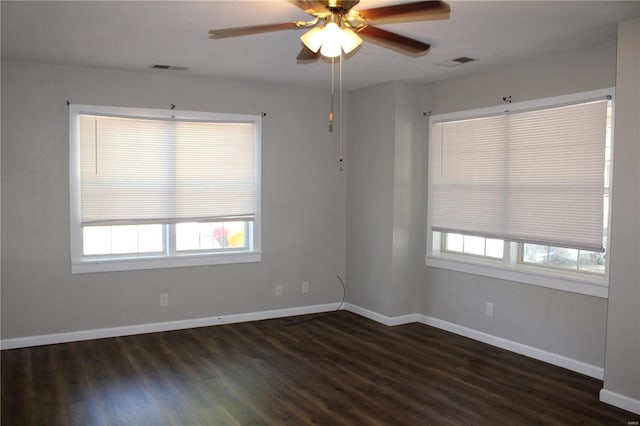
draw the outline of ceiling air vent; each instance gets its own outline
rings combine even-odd
[[[455,59],[438,63],[437,65],[445,67],[452,67],[457,66],[474,61],[475,61],[475,59],[467,57],[460,57]]]
[[[184,71],[189,69],[188,67],[182,66],[165,65],[161,64],[153,64],[150,68],[154,69],[165,70]]]

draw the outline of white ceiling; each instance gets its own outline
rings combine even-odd
[[[207,76],[219,76],[279,83],[325,87],[330,80],[330,66],[325,62],[300,64],[294,59],[302,47],[299,38],[305,30],[292,30],[226,39],[209,40],[208,29],[304,20],[310,17],[288,1],[161,1],[61,2],[1,1],[2,59],[147,71],[153,63],[189,67],[189,71],[152,71]],[[427,82],[568,49],[579,48],[615,40],[617,22],[640,16],[640,1],[454,1],[449,1],[452,11],[450,20],[387,25],[382,28],[429,43],[433,46],[427,55],[415,59],[365,41],[355,55],[344,61],[345,87],[349,90],[393,80],[416,82]],[[461,56],[476,58],[477,62],[446,69],[435,64]],[[363,0],[354,10],[413,1],[381,1]]]

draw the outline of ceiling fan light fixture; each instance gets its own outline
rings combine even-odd
[[[362,43],[362,39],[351,28],[340,28],[336,22],[329,22],[323,27],[315,27],[310,30],[301,36],[301,40],[308,49],[315,53],[319,51],[324,56],[330,58],[340,56],[340,48],[347,54],[351,52],[355,49]]]
[[[342,47],[342,41],[343,37],[341,28],[334,22],[327,23],[322,31],[322,45],[320,52],[323,56],[331,58],[332,57],[336,57],[340,55],[340,51]]]
[[[319,51],[323,43],[323,33],[324,27],[315,27],[310,30],[301,36],[301,40],[308,49],[315,53]]]
[[[342,48],[346,54],[348,54],[358,47],[362,43],[362,39],[358,36],[356,32],[349,28],[343,28],[341,36],[342,40],[341,42]]]
[[[307,62],[318,58],[318,53],[333,58],[337,57],[343,51],[352,55],[362,42],[360,34],[368,40],[377,42],[383,46],[414,57],[427,53],[431,45],[375,26],[381,24],[400,22],[412,22],[449,19],[450,7],[444,0],[411,1],[407,3],[402,3],[362,10],[352,10],[361,0],[290,0],[299,8],[312,17],[309,21],[300,20],[270,24],[253,25],[209,30],[209,38],[217,39],[286,30],[295,30],[305,28],[307,32],[301,38],[304,47],[297,56],[298,61]],[[341,37],[340,41],[328,40],[332,32],[335,37]]]

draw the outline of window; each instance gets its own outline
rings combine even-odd
[[[520,251],[519,261],[525,264],[537,265],[547,267],[579,271],[580,272],[599,274],[604,274],[605,270],[605,260],[604,253],[575,249],[559,247],[545,246],[533,244],[521,244]]]
[[[443,233],[443,250],[448,252],[465,254],[497,259],[502,259],[504,254],[504,240],[492,239],[476,236],[451,233]]]
[[[612,89],[497,107],[431,117],[430,145],[427,265],[474,273],[603,297],[607,296],[607,260],[604,251],[607,243],[611,157]]]
[[[261,116],[205,113],[200,112],[72,105],[70,111],[71,256],[73,272],[138,269],[260,261],[260,152]]]

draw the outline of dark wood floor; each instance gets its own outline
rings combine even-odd
[[[599,402],[597,397],[603,382],[420,324],[387,327],[342,310],[307,322],[309,316],[88,341],[2,351],[1,425],[275,425],[279,424],[370,425],[489,425],[572,424],[629,425],[640,417]]]

